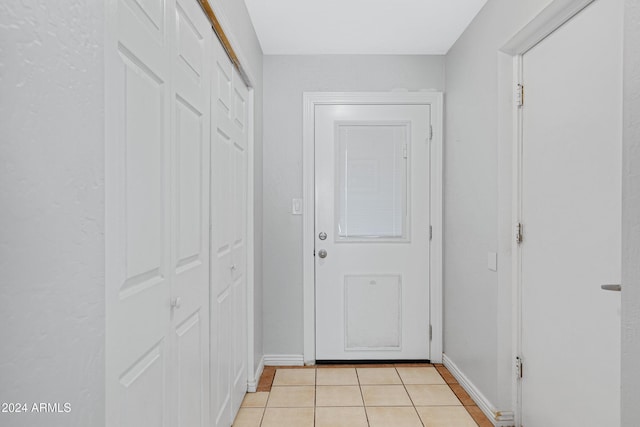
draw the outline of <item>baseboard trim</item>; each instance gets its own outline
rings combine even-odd
[[[262,356],[259,362],[253,377],[253,379],[249,379],[248,384],[247,390],[252,393],[256,392],[259,381],[265,366],[265,360],[264,356]]]
[[[275,354],[270,355],[264,355],[264,366],[304,366],[304,359],[303,355],[299,355],[295,354],[293,355],[281,354],[283,355]]]
[[[514,413],[511,411],[504,411],[498,410],[491,403],[480,391],[462,372],[453,361],[444,354],[443,355],[443,364],[448,369],[458,382],[474,401],[492,423],[497,427],[510,427],[514,425]]]

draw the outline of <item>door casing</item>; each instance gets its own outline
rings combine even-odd
[[[303,300],[304,364],[315,364],[315,264],[314,260],[315,206],[315,186],[314,153],[315,105],[431,105],[432,135],[430,144],[431,156],[431,190],[430,210],[432,230],[430,269],[430,283],[431,343],[430,360],[434,363],[442,363],[443,341],[443,279],[442,245],[443,223],[443,92],[420,91],[422,92],[305,92],[303,96],[303,274]]]
[[[523,82],[523,55],[541,41],[558,29],[595,0],[554,0],[533,19],[509,40],[500,50],[510,58],[510,69],[501,68],[501,74],[512,85],[515,94],[516,87]],[[522,184],[523,114],[514,97],[514,101],[510,109],[511,117],[504,117],[506,123],[510,123],[512,134],[511,190],[512,194],[511,205],[512,216],[511,227],[515,236],[517,226],[520,222],[522,217]],[[512,360],[514,364],[521,353],[522,347],[522,276],[521,272],[522,260],[522,250],[514,237],[511,243],[511,260],[512,304],[511,309],[512,319]],[[520,426],[522,417],[521,382],[512,368],[512,393],[513,421],[516,426]],[[506,108],[499,108],[500,111],[506,111]]]

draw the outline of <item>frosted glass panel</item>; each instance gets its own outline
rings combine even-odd
[[[336,203],[337,235],[339,240],[361,239],[406,239],[408,124],[338,124],[337,129],[337,199]]]

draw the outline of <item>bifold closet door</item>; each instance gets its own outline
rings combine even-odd
[[[106,83],[106,292],[107,296],[106,317],[106,416],[108,426],[208,426],[210,413],[209,376],[209,194],[210,85],[213,33],[207,19],[196,0],[139,1],[117,0],[107,4]]]
[[[247,366],[246,357],[247,329],[246,226],[247,222],[248,122],[248,92],[219,43],[216,40],[212,84],[211,181],[211,233],[211,322],[212,344],[211,361],[213,414],[212,421],[214,426],[230,426],[247,390]]]
[[[211,113],[210,93],[214,35],[209,22],[196,0],[178,0],[172,22],[176,24],[175,47],[172,54],[173,70],[172,113],[172,149],[171,158],[173,182],[172,195],[172,259],[173,279],[171,290],[172,363],[168,376],[171,386],[172,405],[177,405],[171,425],[188,427],[195,426],[209,426],[210,404],[209,369],[210,324],[209,319],[209,209],[210,202],[209,171],[209,148]]]

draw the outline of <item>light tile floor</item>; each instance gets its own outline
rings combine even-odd
[[[323,366],[304,368],[266,367],[256,393],[247,394],[232,427],[486,427],[493,426],[444,366],[426,364],[390,365],[355,365]]]

